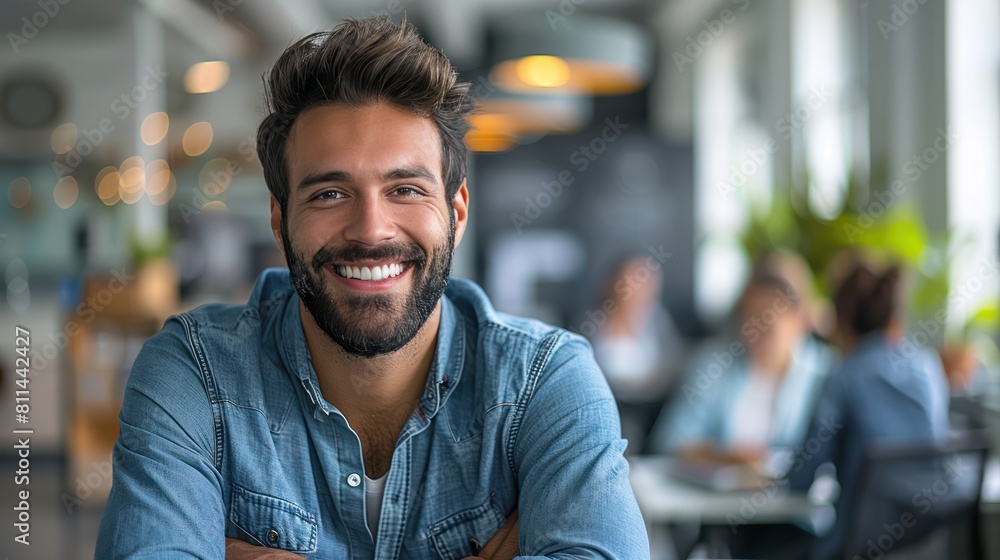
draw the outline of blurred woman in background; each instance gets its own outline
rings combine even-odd
[[[765,465],[769,459],[787,454],[804,439],[820,390],[837,354],[811,334],[814,326],[808,268],[798,255],[781,252],[767,255],[757,265],[736,307],[739,334],[709,343],[698,353],[674,398],[664,407],[651,437],[654,451],[681,455],[687,458]]]

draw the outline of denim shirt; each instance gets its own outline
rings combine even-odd
[[[225,537],[295,552],[305,558],[464,558],[486,543],[516,508],[518,513],[520,558],[649,558],[648,539],[628,477],[619,418],[613,397],[585,339],[564,329],[494,311],[483,290],[469,280],[451,279],[441,302],[441,318],[435,352],[422,398],[400,433],[387,477],[378,528],[366,524],[364,469],[360,439],[340,412],[323,398],[300,321],[299,298],[290,283],[287,269],[267,269],[257,279],[247,305],[209,304],[169,317],[161,331],[144,343],[128,379],[113,458],[113,485],[100,528],[95,558],[224,558]]]

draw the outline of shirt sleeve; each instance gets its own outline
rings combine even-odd
[[[587,558],[640,560],[649,558],[648,540],[644,523],[628,478],[629,466],[623,454],[627,442],[623,439],[617,407],[607,383],[594,358],[591,346],[581,336],[564,334],[568,339],[561,345],[557,342],[548,361],[536,378],[529,378],[529,385],[535,384],[518,425],[513,456],[519,491],[519,550],[526,555],[517,558]]]
[[[190,347],[181,317],[171,316],[163,329],[144,344],[134,363],[125,391],[122,410],[119,416],[120,434],[113,451],[113,485],[100,525],[95,556],[102,559],[173,558],[223,558],[225,554],[225,511],[220,474],[215,467],[215,434],[212,410],[205,385]]]

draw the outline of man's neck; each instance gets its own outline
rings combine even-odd
[[[402,348],[394,352],[372,358],[363,358],[349,354],[328,338],[300,300],[300,314],[312,361],[324,399],[343,413],[349,420],[353,417],[376,415],[405,408],[408,415],[418,403],[424,389],[435,351],[441,315],[440,301],[412,340]]]

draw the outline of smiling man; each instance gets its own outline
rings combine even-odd
[[[644,525],[629,484],[616,406],[586,340],[565,330],[496,312],[482,290],[469,280],[449,279],[452,255],[468,225],[469,192],[465,180],[465,135],[473,102],[443,53],[425,44],[412,26],[378,18],[345,22],[329,32],[311,35],[289,47],[270,71],[266,83],[267,114],[258,131],[258,150],[271,196],[271,228],[289,268],[264,270],[245,305],[210,304],[171,317],[140,351],[128,382],[114,454],[114,481],[98,539],[96,558],[192,558],[250,557],[280,549],[308,558],[459,558],[492,553],[503,536],[522,557],[643,559],[649,555]]]

